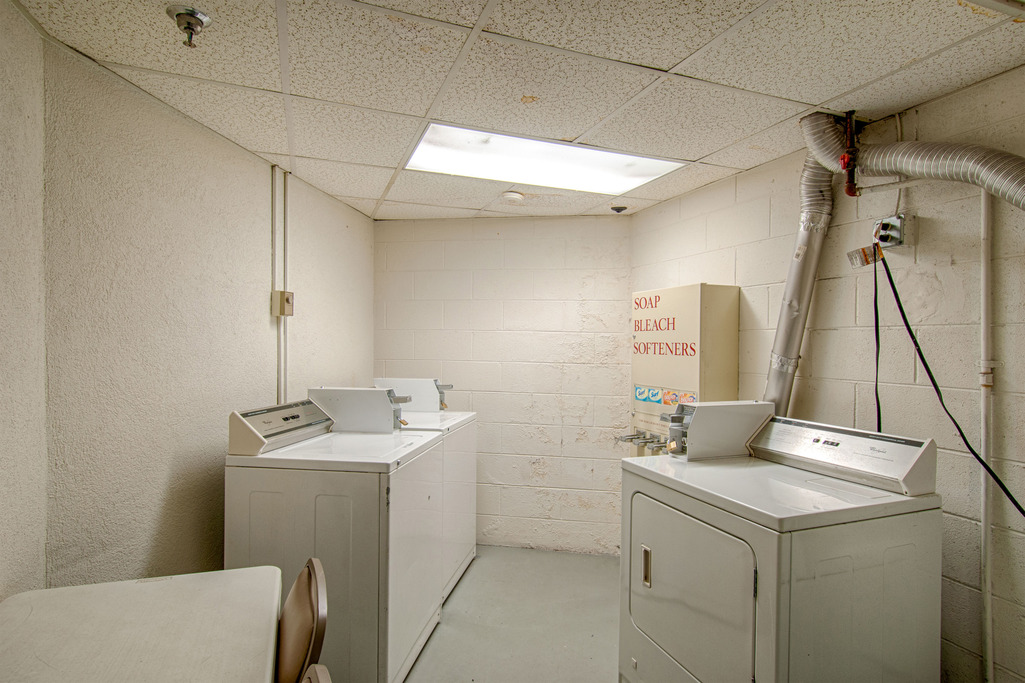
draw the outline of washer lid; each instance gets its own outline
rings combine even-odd
[[[476,412],[442,411],[427,412],[413,411],[403,411],[402,418],[408,425],[403,429],[414,430],[441,431],[446,433],[476,419]]]
[[[402,430],[389,433],[336,432],[322,435],[266,453],[254,456],[227,455],[225,466],[361,472],[390,472],[440,442],[442,437],[440,432]]]
[[[912,512],[940,507],[940,496],[933,494],[910,497],[747,456],[699,461],[686,461],[663,455],[623,459],[623,469],[778,532],[782,532],[819,527]]]

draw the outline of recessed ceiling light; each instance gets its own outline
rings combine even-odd
[[[555,143],[483,132],[431,123],[405,168],[415,170],[612,195],[619,195],[683,166],[681,163],[611,152],[570,144]]]

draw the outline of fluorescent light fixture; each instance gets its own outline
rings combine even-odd
[[[1025,16],[1025,0],[971,0],[971,4],[978,5],[1007,14],[1014,17],[1021,17]]]
[[[683,166],[681,163],[635,156],[573,145],[554,143],[477,131],[431,123],[406,166],[407,169],[612,195],[619,195]]]

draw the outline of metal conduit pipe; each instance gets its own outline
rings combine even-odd
[[[785,415],[788,408],[818,263],[819,251],[831,216],[831,175],[841,171],[840,157],[846,150],[845,134],[831,115],[819,112],[803,118],[801,124],[809,151],[801,181],[802,217],[794,255],[787,278],[766,386],[765,400],[774,402],[776,414]],[[858,148],[858,170],[864,175],[903,175],[911,177],[961,181],[976,185],[1025,210],[1025,158],[1002,151],[970,144],[915,142],[900,142],[882,145],[864,145]],[[818,208],[810,211],[805,207],[822,207],[822,193],[830,197],[824,216]],[[822,174],[829,178],[823,191]],[[822,171],[808,168],[817,165]]]

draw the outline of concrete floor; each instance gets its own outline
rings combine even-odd
[[[444,605],[440,621],[407,678],[407,683],[469,683],[616,682],[618,674],[618,596],[619,557],[487,546],[478,546],[478,555]]]

